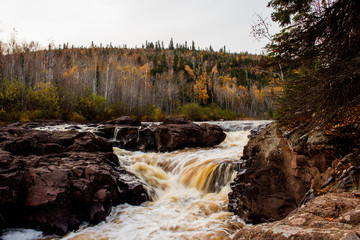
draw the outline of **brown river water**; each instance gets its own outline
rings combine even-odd
[[[235,176],[240,164],[243,148],[246,144],[251,129],[256,129],[270,122],[268,121],[227,121],[223,122],[214,122],[223,128],[227,136],[224,142],[217,146],[210,148],[189,148],[168,153],[148,153],[128,151],[114,147],[114,151],[122,165],[135,174],[145,183],[152,194],[152,201],[146,202],[139,206],[133,206],[125,204],[114,207],[112,213],[102,222],[95,226],[83,225],[78,231],[70,233],[60,238],[56,237],[43,236],[41,232],[32,230],[20,229],[11,230],[3,236],[3,240],[12,239],[26,239],[31,240],[35,239],[94,240],[169,239],[230,239],[235,235],[236,231],[244,225],[243,221],[232,213],[228,212],[227,206],[230,189],[230,183]]]

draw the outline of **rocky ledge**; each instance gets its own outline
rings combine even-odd
[[[244,149],[244,156],[245,164],[231,185],[232,190],[229,194],[229,210],[233,212],[249,223],[258,224],[250,227],[246,227],[239,232],[234,239],[341,239],[358,239],[356,234],[359,230],[360,215],[359,211],[360,195],[356,190],[360,185],[360,156],[357,142],[350,139],[345,139],[325,134],[319,131],[315,131],[306,136],[300,136],[295,133],[284,134],[273,124],[250,138],[249,142]]]
[[[234,240],[261,239],[275,239],[279,240],[292,239],[307,239],[320,240],[324,239],[331,240],[337,240],[341,239],[348,240],[356,240],[360,238],[360,192],[354,191],[355,192],[333,193],[329,193],[313,199],[298,209],[295,210],[284,219],[276,222],[266,223],[246,227],[241,230],[235,235]]]
[[[122,149],[133,150],[163,152],[172,151],[189,147],[211,147],[220,143],[225,140],[226,135],[219,126],[205,123],[199,125],[191,122],[183,118],[178,118],[170,117],[165,119],[164,122],[158,125],[154,124],[149,126],[143,125],[139,122],[128,117],[122,117],[108,122],[98,129],[98,135],[108,138],[114,138],[114,144]]]
[[[74,130],[63,132],[51,132],[30,130],[31,125],[12,124],[0,128],[0,231],[9,228],[32,228],[41,230],[48,234],[64,234],[69,231],[77,229],[83,221],[95,224],[103,220],[110,212],[112,207],[121,203],[140,204],[148,199],[148,194],[142,183],[133,175],[120,166],[117,158],[112,151],[112,143],[106,139],[87,132],[78,132]]]

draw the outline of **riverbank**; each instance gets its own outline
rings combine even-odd
[[[331,135],[317,130],[307,135],[301,136],[295,133],[281,131],[274,124],[257,135],[252,137],[244,149],[245,171],[240,171],[231,186],[232,191],[229,195],[229,210],[235,213],[248,223],[257,224],[252,226],[246,227],[238,232],[234,239],[304,239],[308,238],[315,239],[339,239],[354,236],[360,231],[359,224],[360,220],[359,203],[360,156],[358,146],[358,139],[342,135]]]

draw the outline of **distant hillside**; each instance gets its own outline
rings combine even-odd
[[[29,119],[40,117],[95,121],[103,120],[118,115],[132,115],[145,120],[155,120],[167,115],[185,115],[195,120],[203,120],[223,118],[227,119],[243,117],[260,118],[271,118],[274,110],[273,101],[274,94],[282,89],[279,86],[280,75],[264,67],[266,57],[244,53],[237,54],[226,52],[225,47],[219,53],[212,50],[196,50],[194,42],[190,48],[186,45],[174,44],[171,40],[168,48],[164,48],[164,44],[147,42],[142,48],[136,49],[119,48],[111,46],[94,46],[77,48],[66,45],[57,48],[51,47],[46,50],[39,50],[33,42],[20,44],[15,41],[2,45],[0,57],[0,120]]]

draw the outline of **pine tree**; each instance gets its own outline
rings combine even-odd
[[[268,4],[276,10],[272,15],[272,19],[280,24],[285,29],[277,34],[268,48],[274,61],[279,62],[287,73],[285,80],[284,93],[279,102],[278,112],[280,121],[285,124],[301,123],[307,126],[308,130],[320,126],[324,126],[336,116],[342,115],[356,106],[360,106],[360,1],[352,0],[316,1],[273,0]]]
[[[169,50],[174,50],[174,46],[173,39],[172,37],[169,44]]]

